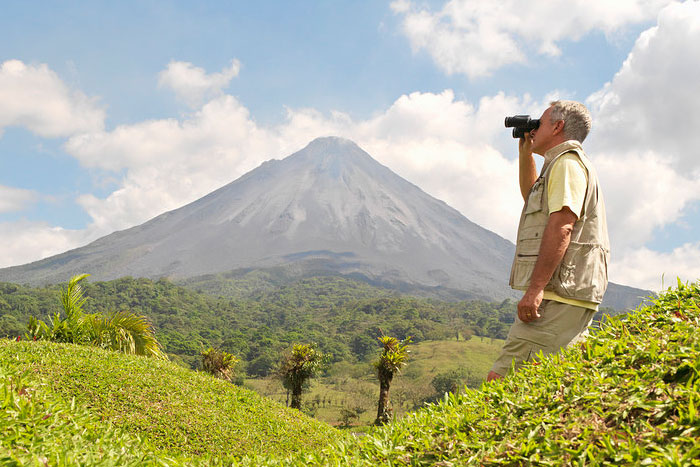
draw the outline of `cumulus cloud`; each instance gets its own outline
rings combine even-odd
[[[160,87],[169,88],[182,100],[193,108],[214,97],[220,96],[231,80],[240,73],[240,61],[232,60],[231,65],[217,73],[207,74],[205,70],[188,62],[171,61],[165,70],[160,72],[158,83]]]
[[[0,223],[0,236],[3,240],[0,244],[0,268],[34,261],[72,249],[85,244],[90,241],[96,239],[99,234],[91,229],[79,230],[69,230],[39,222],[20,221]]]
[[[644,248],[660,228],[682,220],[689,208],[700,201],[700,162],[694,149],[700,145],[700,114],[696,111],[700,106],[700,65],[687,54],[689,45],[700,43],[700,2],[672,3],[659,13],[657,25],[642,33],[619,71],[612,80],[586,100],[594,116],[594,127],[587,145],[596,162],[605,191],[610,219],[610,235],[616,257],[612,269],[632,283],[638,280],[649,287],[655,279],[656,288],[660,287],[660,274],[665,271],[668,276],[700,277],[700,262],[694,261],[697,257],[697,245],[684,246],[669,254],[660,254]],[[658,277],[642,277],[659,270]]]
[[[694,149],[700,146],[700,61],[696,59],[697,49],[691,51],[691,45],[700,44],[700,2],[690,1],[680,4],[671,4],[660,12],[657,25],[642,33],[618,73],[599,91],[593,94],[587,102],[596,116],[594,138],[596,144],[610,151],[654,152],[684,173],[693,172],[697,175],[700,168],[700,161]]]
[[[22,210],[28,205],[38,200],[39,197],[37,193],[31,190],[22,189],[4,186],[0,185],[0,213],[4,213]]]
[[[21,126],[42,137],[64,137],[79,133],[97,131],[102,129],[105,116],[103,110],[97,104],[96,99],[88,97],[79,91],[69,89],[57,75],[44,64],[36,65],[28,65],[18,60],[9,60],[0,64],[0,129],[9,126]]]
[[[667,253],[657,252],[644,247],[628,252],[621,258],[613,262],[610,269],[611,276],[625,278],[625,283],[651,290],[659,291],[670,286],[675,286],[679,277],[684,282],[689,281],[693,282],[700,280],[700,242],[696,243],[687,243]]]
[[[602,31],[607,34],[614,33],[629,25],[654,19],[660,8],[672,0],[620,0],[613,2],[602,0],[585,1],[553,0],[532,0],[524,4],[516,0],[505,0],[497,2],[483,2],[472,0],[449,0],[439,12],[417,6],[406,0],[400,0],[390,4],[395,13],[402,16],[402,28],[413,49],[427,51],[439,67],[449,74],[461,73],[473,78],[490,75],[494,70],[509,64],[525,62],[529,53],[557,57],[561,52],[559,45],[563,41],[580,39],[591,31]]]

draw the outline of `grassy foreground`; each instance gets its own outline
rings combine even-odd
[[[0,345],[0,364],[4,396],[0,464],[12,465],[12,458],[22,459],[15,465],[71,465],[99,460],[105,465],[175,465],[216,464],[250,466],[269,465],[395,466],[518,465],[700,465],[700,284],[682,285],[661,295],[654,304],[627,317],[609,319],[591,339],[557,356],[531,365],[502,381],[447,398],[357,439],[339,437],[335,431],[255,395],[163,362],[53,344],[18,343],[3,341]],[[120,431],[94,417],[98,413],[126,431]],[[68,401],[72,395],[78,402],[72,407]],[[227,456],[248,453],[243,459]],[[19,367],[29,371],[22,377]]]
[[[524,370],[501,381],[484,385],[480,390],[467,390],[465,394],[447,396],[441,403],[430,406],[357,440],[343,441],[319,453],[302,455],[282,461],[253,459],[248,465],[315,465],[390,466],[523,465],[658,465],[673,466],[700,465],[700,286],[679,284],[678,289],[665,292],[652,305],[623,318],[614,318],[606,322],[594,337],[556,357],[527,366]]]
[[[105,454],[107,464],[162,462],[167,464],[184,462],[185,458],[197,458],[205,464],[216,458],[230,458],[263,452],[273,455],[283,455],[302,450],[315,451],[341,435],[329,426],[254,393],[204,374],[185,369],[169,362],[127,355],[90,347],[44,342],[18,342],[0,339],[0,376],[4,400],[1,412],[0,464],[4,465],[14,458],[18,465],[35,463],[43,465],[43,458],[51,465],[81,463],[93,464]]]

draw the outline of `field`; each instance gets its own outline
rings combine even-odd
[[[440,397],[431,383],[436,375],[456,370],[465,375],[463,382],[470,387],[478,387],[497,357],[503,342],[502,340],[478,337],[474,337],[469,340],[426,341],[410,346],[411,354],[409,363],[403,372],[394,378],[390,394],[395,415],[400,418],[408,412],[419,408],[427,402]],[[378,380],[371,362],[354,364],[339,362],[330,367],[327,375],[313,380],[304,394],[304,411],[317,419],[335,426],[351,425],[355,428],[373,423],[376,416],[376,408],[379,391]],[[246,379],[244,386],[285,405],[287,394],[277,377]]]

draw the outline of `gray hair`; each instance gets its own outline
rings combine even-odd
[[[579,102],[563,100],[557,100],[550,103],[552,110],[550,115],[552,123],[560,120],[564,120],[564,133],[567,138],[583,142],[590,130],[592,125],[592,120],[589,112],[585,105]]]

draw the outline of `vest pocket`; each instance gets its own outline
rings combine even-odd
[[[537,259],[537,255],[530,255],[518,254],[515,259],[511,273],[511,286],[517,289],[521,289],[529,287],[531,275]]]
[[[555,292],[562,296],[571,298],[600,303],[607,287],[607,267],[608,253],[601,245],[586,243],[570,242],[569,246],[559,267],[552,280],[552,285]]]
[[[532,187],[528,197],[526,209],[523,213],[528,214],[542,210],[542,201],[543,193],[545,185],[542,180],[543,179],[538,179]]]

